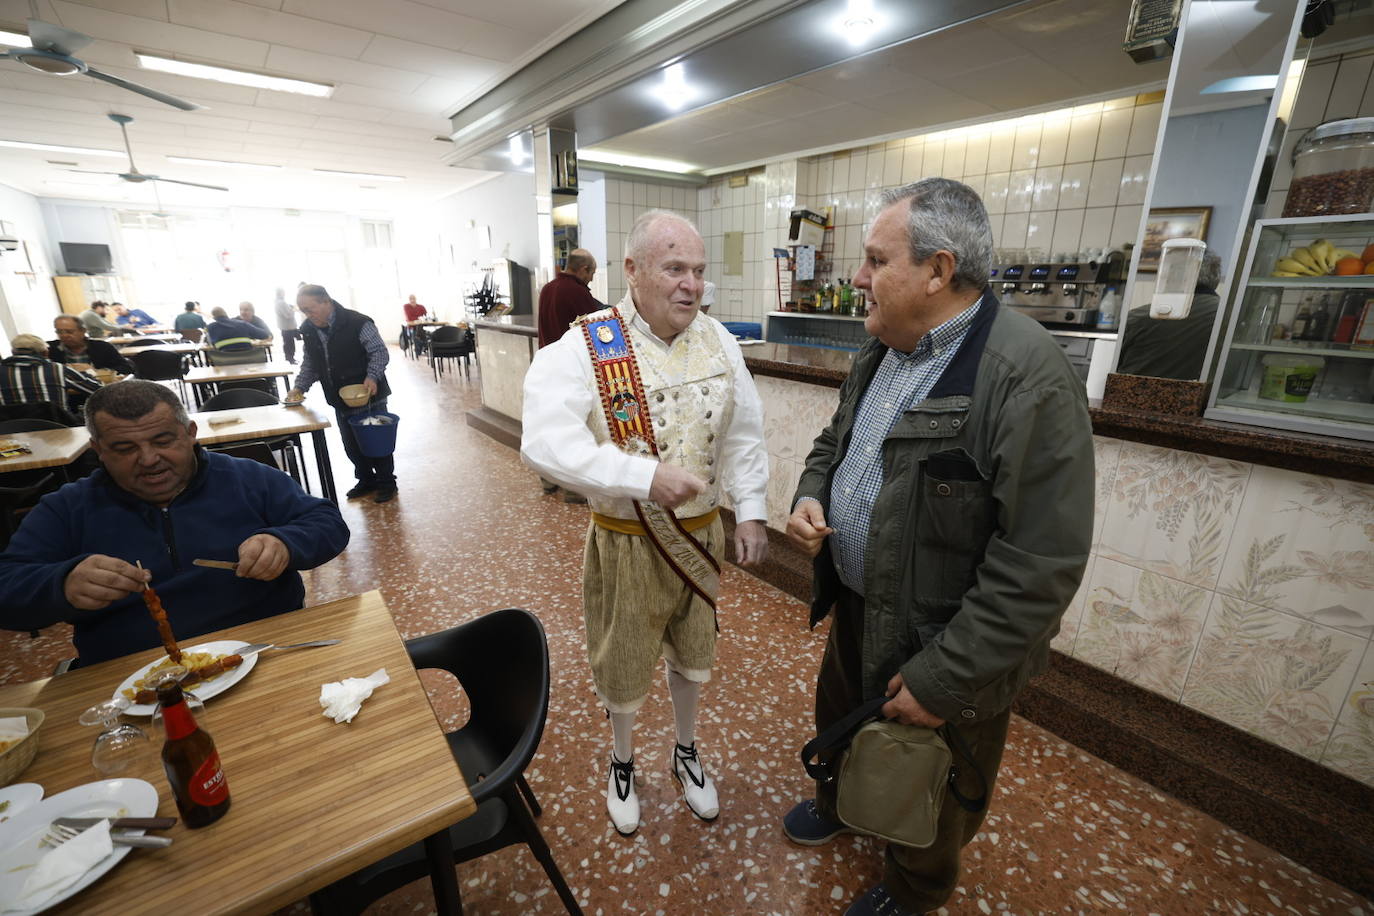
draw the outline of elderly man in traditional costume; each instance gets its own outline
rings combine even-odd
[[[677,736],[671,766],[690,811],[705,821],[719,814],[718,793],[696,749],[695,729],[701,686],[710,678],[718,629],[715,608],[724,538],[718,507],[724,492],[735,512],[735,560],[744,567],[762,563],[767,552],[765,497],[767,458],[763,440],[761,403],[736,342],[718,321],[698,312],[706,263],[703,240],[690,221],[657,209],[638,217],[627,239],[624,266],[629,292],[617,306],[579,317],[559,340],[537,352],[525,381],[522,458],[542,476],[588,497],[592,515],[585,546],[584,607],[588,648],[596,690],[611,719],[613,740],[605,802],[616,831],[629,836],[640,826],[632,737],[636,713],[651,689],[658,660],[664,658]]]

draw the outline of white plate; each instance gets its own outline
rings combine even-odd
[[[210,680],[199,683],[189,688],[199,700],[207,700],[222,693],[242,680],[256,664],[258,653],[247,656],[239,667]],[[233,654],[251,644],[243,641],[223,640],[182,647],[182,653],[205,652],[220,655]],[[114,698],[123,698],[123,690],[132,688],[135,681],[141,678],[164,657],[160,657],[134,672],[114,690]],[[155,704],[133,704],[126,710],[126,714],[137,716],[151,716],[156,708]]]
[[[54,818],[72,816],[143,817],[157,816],[158,791],[145,780],[123,778],[91,783],[68,790],[32,805],[0,826],[0,900],[12,900],[20,893],[32,868],[49,849],[38,845]],[[115,847],[109,855],[97,863],[73,884],[39,909],[7,911],[7,916],[29,916],[52,907],[78,893],[99,879],[131,851],[130,847]]]
[[[40,801],[44,793],[42,786],[32,783],[18,783],[0,789],[0,824]]]

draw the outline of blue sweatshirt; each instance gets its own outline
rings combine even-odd
[[[66,620],[74,625],[74,642],[82,664],[92,664],[161,645],[157,630],[138,592],[95,612],[70,606],[64,595],[64,579],[77,564],[94,553],[113,556],[148,568],[179,643],[209,632],[301,608],[305,589],[298,570],[315,568],[338,555],[349,542],[349,531],[334,503],[307,494],[286,474],[257,462],[197,449],[198,469],[189,486],[166,508],[157,508],[120,489],[103,469],[44,497],[26,517],[0,558],[0,628],[35,629]],[[193,558],[237,560],[238,545],[258,532],[272,534],[285,543],[291,554],[286,572],[271,582],[238,578],[233,571],[192,566]]]

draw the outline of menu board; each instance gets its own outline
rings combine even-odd
[[[1123,48],[1136,62],[1142,63],[1171,56],[1180,21],[1183,0],[1132,0],[1131,8]]]

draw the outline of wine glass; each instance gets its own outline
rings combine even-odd
[[[113,777],[131,770],[139,769],[151,757],[151,745],[147,734],[137,726],[119,721],[121,716],[131,705],[127,699],[118,697],[93,706],[83,712],[79,718],[80,724],[87,726],[104,726],[93,745],[91,760],[94,767],[104,775]]]
[[[148,684],[149,688],[155,691],[164,684],[182,682],[189,672],[186,667],[179,665],[171,665],[159,671]],[[205,721],[205,703],[188,689],[183,686],[182,693],[188,708],[198,723],[203,725]],[[150,726],[155,731],[160,733],[163,729],[162,722],[162,706],[155,701]]]

